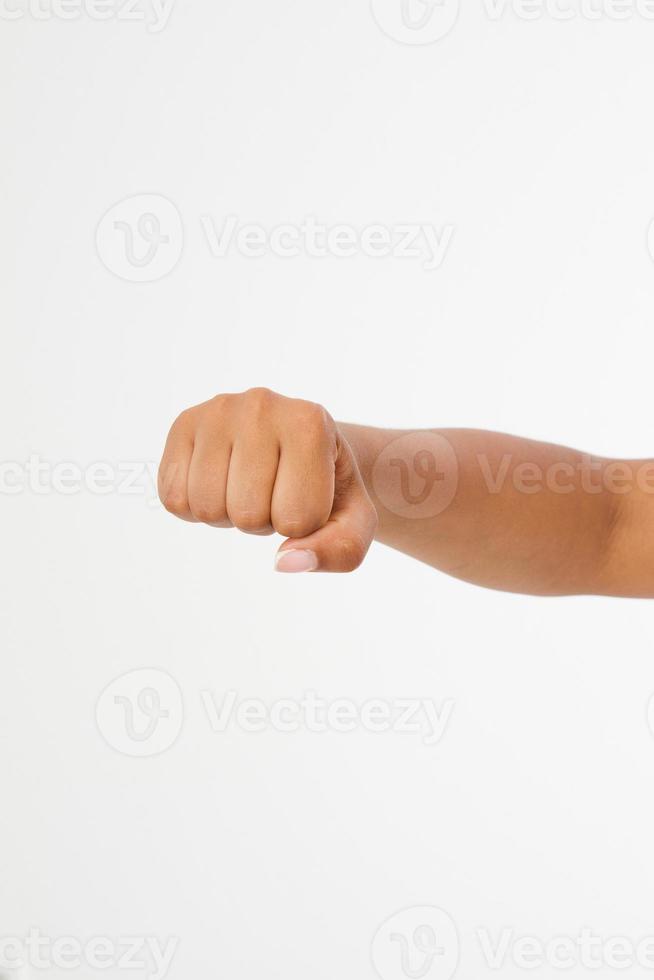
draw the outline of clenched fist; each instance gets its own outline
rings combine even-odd
[[[320,405],[284,397],[259,387],[241,394],[224,394],[183,412],[170,429],[159,471],[159,495],[166,509],[184,520],[261,535],[276,532],[288,538],[277,555],[276,568],[283,572],[329,571],[346,573],[357,568],[365,557],[377,528],[377,515],[362,480],[354,454],[329,414]]]

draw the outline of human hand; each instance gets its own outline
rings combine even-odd
[[[377,514],[364,485],[353,451],[326,410],[312,402],[287,398],[261,387],[238,394],[223,394],[183,412],[170,429],[159,471],[159,497],[167,510],[181,519],[261,535],[277,532],[286,537],[275,560],[278,572],[350,572],[359,567],[367,552],[377,528]]]

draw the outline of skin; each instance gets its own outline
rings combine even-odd
[[[256,388],[240,394],[223,394],[181,413],[170,429],[159,471],[159,495],[166,509],[183,520],[260,535],[278,533],[287,538],[277,553],[278,571],[351,572],[361,565],[374,539],[458,578],[493,589],[547,596],[581,594],[654,597],[654,556],[649,542],[654,534],[654,462],[645,460],[621,461],[595,458],[566,448],[484,431],[431,429],[407,432],[336,423],[320,405]]]

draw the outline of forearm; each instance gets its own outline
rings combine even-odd
[[[282,396],[263,387],[221,395],[182,412],[169,431],[159,471],[158,491],[165,508],[183,520],[255,534],[279,533],[286,538],[277,552],[276,567],[279,572],[352,572],[361,565],[374,539],[459,578],[494,589],[542,595],[589,594],[654,597],[654,461],[619,461],[594,458],[570,449],[490,432],[470,430],[396,431],[337,423],[319,404]]]
[[[345,424],[338,426],[352,448],[379,518],[377,540],[457,577],[490,588],[541,595],[581,594],[654,595],[648,568],[649,551],[634,527],[633,517],[651,509],[645,478],[654,486],[654,469],[651,463],[628,463],[594,458],[569,449],[495,433],[467,430],[428,430],[410,433]]]

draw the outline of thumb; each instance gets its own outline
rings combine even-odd
[[[352,572],[361,565],[373,540],[378,522],[376,511],[367,492],[350,446],[340,437],[335,469],[334,501],[331,514],[326,524],[317,531],[303,538],[290,538],[282,544],[276,557],[276,570],[282,572]]]

